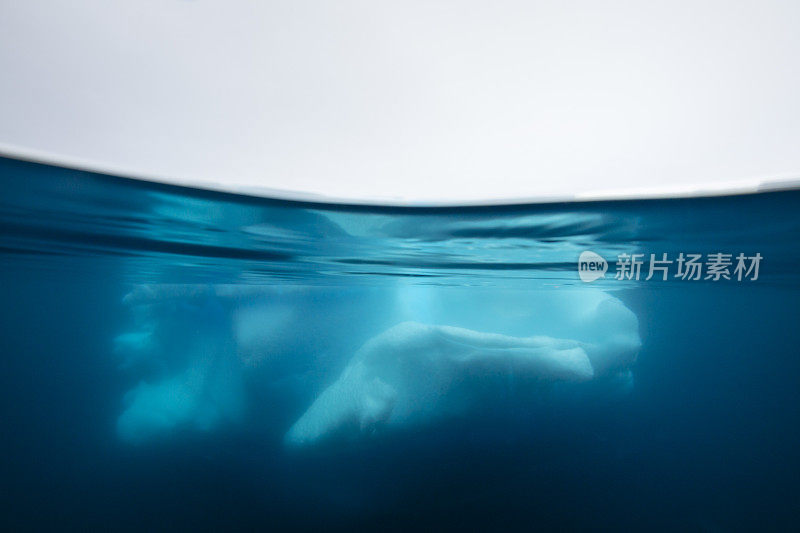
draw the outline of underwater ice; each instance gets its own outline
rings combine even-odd
[[[338,380],[328,387],[289,431],[286,437],[287,444],[298,445],[313,443],[333,434],[373,433],[379,425],[387,423],[407,423],[464,411],[483,395],[487,400],[491,392],[481,385],[499,373],[511,373],[520,378],[532,378],[551,381],[563,380],[584,381],[592,378],[593,371],[586,352],[578,342],[544,337],[518,338],[447,326],[434,326],[413,322],[404,322],[372,338],[356,354]]]
[[[366,438],[380,431],[397,430],[455,416],[468,416],[504,394],[512,380],[519,402],[526,402],[526,394],[553,383],[578,383],[601,380],[630,386],[631,368],[640,346],[637,316],[618,299],[600,289],[563,289],[534,293],[402,286],[345,295],[320,289],[270,289],[242,286],[185,286],[155,285],[138,287],[124,298],[134,313],[136,328],[114,340],[121,369],[138,377],[124,400],[125,407],[117,422],[118,436],[126,442],[141,443],[181,430],[211,430],[242,419],[245,409],[245,385],[266,387],[291,377],[303,386],[307,407],[285,433],[285,444],[294,447]]]

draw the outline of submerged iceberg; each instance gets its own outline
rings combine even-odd
[[[135,307],[140,330],[122,334],[114,340],[115,352],[122,360],[121,366],[125,371],[142,373],[140,381],[124,396],[125,409],[117,420],[117,434],[125,441],[135,443],[145,442],[178,429],[211,430],[224,422],[238,419],[243,411],[243,369],[235,355],[227,311],[216,298],[206,296],[194,304],[186,299],[153,301]]]
[[[629,367],[634,362],[640,346],[637,317],[619,300],[599,291],[581,291],[551,295],[538,304],[542,321],[528,323],[529,329],[541,331],[544,325],[563,334],[567,324],[572,335],[568,337],[544,336],[517,337],[450,326],[405,322],[393,327],[371,339],[355,354],[339,378],[322,393],[286,434],[285,441],[289,446],[304,446],[338,438],[348,440],[372,434],[383,426],[394,427],[424,423],[439,418],[463,414],[491,402],[507,385],[509,376],[532,390],[543,383],[588,381],[594,378],[630,381]]]
[[[136,288],[124,298],[136,317],[136,329],[118,336],[114,345],[124,371],[140,377],[125,397],[125,407],[116,424],[119,437],[129,443],[143,443],[182,429],[209,431],[240,420],[245,412],[245,384],[265,387],[291,378],[305,388],[304,397],[318,394],[284,435],[289,447],[307,446],[339,439],[350,440],[366,438],[386,428],[402,428],[454,416],[464,416],[491,403],[512,379],[523,403],[526,394],[550,383],[580,383],[588,381],[630,382],[630,370],[640,346],[637,317],[622,301],[600,290],[569,289],[534,292],[486,290],[450,290],[440,287],[398,286],[352,294],[313,288],[267,288],[240,286],[191,286],[153,285]]]
[[[123,397],[123,410],[116,422],[117,434],[125,442],[140,444],[183,430],[208,431],[236,423],[246,414],[246,384],[261,383],[265,387],[281,382],[302,382],[313,388],[315,380],[310,368],[334,364],[335,354],[353,352],[360,341],[339,334],[345,328],[357,337],[376,324],[357,316],[378,305],[374,291],[360,291],[359,305],[354,305],[323,291],[282,287],[170,285],[143,285],[135,288],[122,298],[134,317],[132,329],[117,336],[113,342],[113,351],[121,369],[132,378],[131,388]]]
[[[327,388],[287,433],[286,442],[291,445],[310,444],[336,435],[371,434],[382,424],[401,424],[455,414],[467,410],[480,399],[488,399],[492,389],[486,383],[513,373],[517,378],[552,381],[585,381],[592,378],[593,370],[587,354],[577,341],[541,337],[519,338],[480,332],[454,327],[405,322],[393,327],[370,340],[360,349],[337,381]]]

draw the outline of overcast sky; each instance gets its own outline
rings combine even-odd
[[[239,190],[259,187],[363,200],[450,202],[523,198],[637,188],[685,187],[800,175],[800,1],[735,2],[461,1],[184,1],[170,0],[45,2],[0,0],[0,142],[142,175],[165,177]]]

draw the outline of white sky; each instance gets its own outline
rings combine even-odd
[[[630,191],[634,189],[686,190],[800,175],[800,1],[667,1],[663,2],[533,1],[243,1],[110,0],[58,2],[0,0],[0,142],[128,173],[238,190],[275,189],[361,200],[397,202],[459,202]]]

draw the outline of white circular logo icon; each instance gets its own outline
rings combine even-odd
[[[580,279],[584,282],[592,282],[604,276],[608,268],[608,264],[606,260],[597,253],[590,251],[584,251],[579,255],[578,266],[578,271]]]

